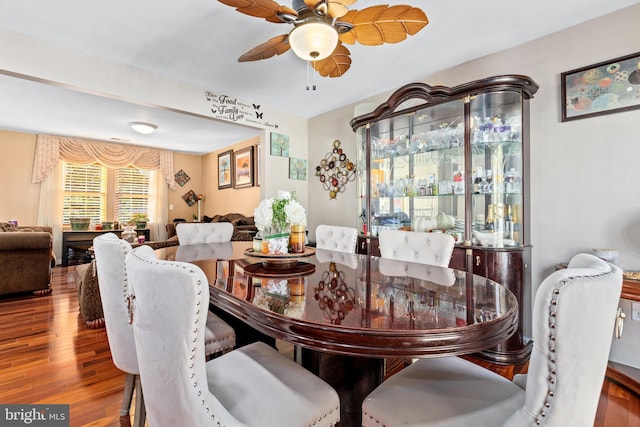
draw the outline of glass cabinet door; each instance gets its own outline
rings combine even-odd
[[[376,236],[381,229],[403,229],[417,231],[432,231],[449,233],[460,239],[464,233],[465,202],[464,119],[464,104],[462,100],[456,100],[373,123],[370,128],[370,147],[371,235]]]
[[[522,229],[523,197],[523,176],[522,95],[516,92],[496,92],[474,96],[471,100],[471,143],[472,189],[471,193],[472,207],[472,244],[490,247],[518,247],[524,244]]]

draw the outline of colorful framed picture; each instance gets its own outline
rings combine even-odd
[[[228,150],[228,151],[218,154],[218,189],[224,189],[232,187],[232,179],[233,169],[232,156],[233,150]]]
[[[253,145],[233,152],[233,167],[234,171],[233,176],[233,184],[234,188],[241,188],[253,186],[254,180],[253,149]]]
[[[640,108],[640,52],[584,67],[561,73],[562,117],[563,122],[636,109]]]
[[[288,157],[289,155],[289,139],[288,135],[277,133],[270,133],[270,151],[271,155],[277,156]]]
[[[192,190],[190,190],[182,196],[183,200],[187,203],[188,206],[193,206],[196,202],[197,204],[197,197],[196,193]]]
[[[307,176],[307,160],[298,158],[289,158],[289,178],[297,180],[306,180]]]
[[[179,184],[181,187],[185,185],[190,179],[190,178],[182,169],[176,173],[175,176],[175,182]]]

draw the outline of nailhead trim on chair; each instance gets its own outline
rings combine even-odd
[[[536,425],[541,425],[543,420],[546,416],[552,405],[555,396],[556,380],[556,376],[557,370],[555,356],[555,334],[558,304],[558,299],[562,289],[571,281],[585,277],[587,276],[572,276],[559,282],[559,288],[555,288],[552,292],[549,308],[549,327],[550,331],[549,336],[549,351],[548,364],[549,376],[547,380],[548,386],[547,396],[543,404],[543,407],[538,411],[538,415],[535,420]],[[607,272],[588,277],[593,278],[599,278],[613,273],[613,268]]]
[[[314,420],[312,424],[308,424],[307,427],[315,426],[321,420],[340,408],[337,407],[325,414],[317,420]],[[194,319],[193,324],[198,325],[198,317],[200,310],[200,300],[196,304],[196,309],[194,313]],[[199,387],[197,381],[193,381],[193,387],[198,397],[202,396],[203,391],[201,387]],[[196,281],[197,289],[197,294],[201,296],[202,290],[202,284],[200,280]],[[194,378],[195,374],[194,365],[192,362],[189,366],[190,372],[190,378]],[[211,412],[209,407],[205,406],[206,413],[210,413],[211,421],[216,421],[215,415]],[[191,350],[190,360],[194,360],[196,356],[196,347],[194,346]],[[197,334],[198,330],[197,326],[192,331],[194,344],[197,340]],[[155,262],[137,257],[142,261],[147,262],[148,264],[163,265],[159,262],[155,261]],[[187,265],[177,265],[176,267],[187,269]],[[216,425],[218,427],[225,427],[217,420]],[[201,399],[201,405],[206,405],[205,399]],[[194,274],[194,270],[190,269],[187,271],[191,274]],[[170,266],[174,266],[176,264],[170,264]]]

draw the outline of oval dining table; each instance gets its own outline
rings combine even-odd
[[[292,343],[298,350],[299,362],[335,388],[341,400],[341,426],[357,427],[361,425],[361,402],[385,378],[385,358],[416,358],[443,357],[470,354],[491,348],[505,341],[518,329],[518,304],[514,295],[500,284],[465,271],[363,255],[329,251],[307,247],[304,254],[272,257],[252,252],[251,242],[228,242],[224,243],[185,245],[160,249],[155,252],[160,259],[185,261],[199,266],[206,273],[210,286],[210,303],[215,310],[226,313],[266,336]]]

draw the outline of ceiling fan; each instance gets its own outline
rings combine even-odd
[[[261,60],[285,53],[291,48],[297,56],[310,62],[315,70],[323,77],[339,77],[346,73],[351,65],[350,51],[343,45],[359,43],[363,45],[372,46],[388,43],[397,43],[418,32],[428,24],[428,18],[421,9],[405,5],[378,5],[359,10],[349,10],[348,6],[354,4],[357,0],[292,0],[292,8],[281,5],[273,0],[218,0],[244,14],[261,18],[273,23],[287,23],[295,26],[290,32],[273,38],[253,48],[239,57],[237,61],[242,62]]]

